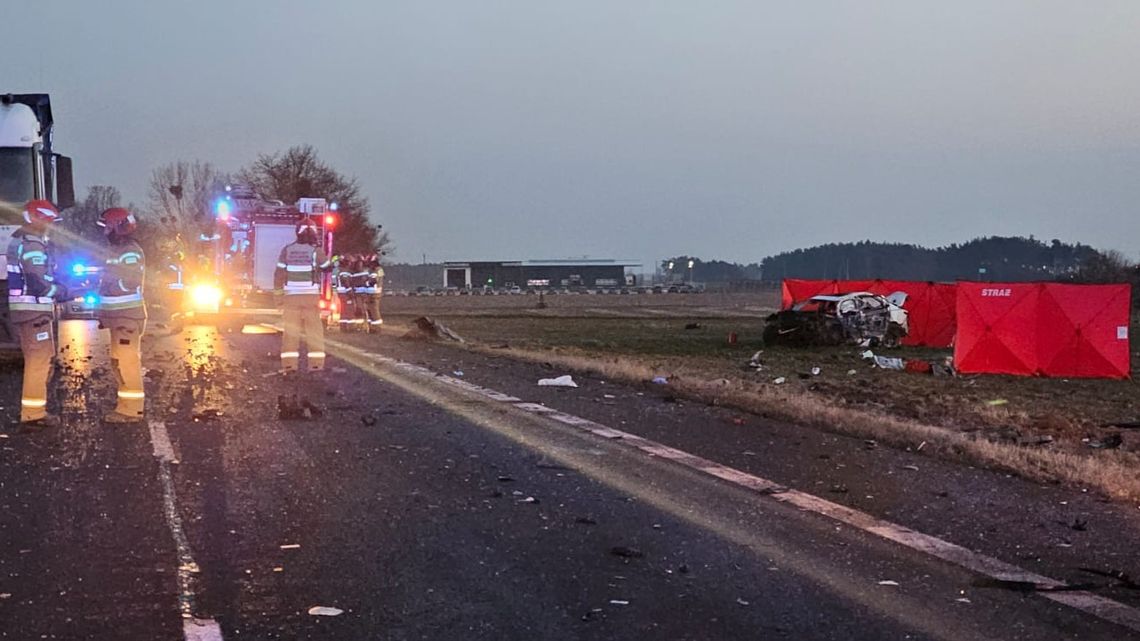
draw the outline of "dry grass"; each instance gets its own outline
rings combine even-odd
[[[1098,490],[1113,498],[1140,500],[1140,457],[1122,452],[1098,452],[1096,456],[995,442],[973,435],[915,421],[856,408],[835,405],[821,398],[780,388],[725,379],[711,380],[695,377],[683,371],[666,372],[643,360],[626,357],[602,357],[565,354],[550,350],[494,349],[472,344],[469,349],[489,354],[504,355],[529,361],[551,363],[574,371],[594,373],[615,380],[637,384],[668,374],[672,391],[694,400],[736,408],[770,418],[875,440],[892,446],[915,449],[921,445],[926,454],[1009,472],[1037,481],[1065,483]],[[990,408],[996,414],[1010,413],[999,408]]]

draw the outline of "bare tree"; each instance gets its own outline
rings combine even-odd
[[[202,232],[212,231],[211,200],[222,188],[228,178],[208,162],[179,160],[153,170],[148,188],[148,215],[140,219],[140,239],[148,252],[154,252],[157,257],[167,261],[180,251],[185,251]]]
[[[356,179],[344,176],[318,158],[317,150],[309,145],[291,147],[283,153],[261,155],[248,167],[239,172],[236,180],[248,185],[265,197],[292,204],[302,197],[319,197],[338,203],[340,216],[337,245],[338,251],[349,253],[383,253],[391,251],[391,243],[386,233],[380,233],[378,227],[369,219],[370,203],[363,194]]]
[[[60,223],[60,233],[55,234],[57,246],[65,252],[76,252],[90,254],[101,240],[102,232],[96,223],[101,213],[110,208],[123,206],[121,193],[114,186],[98,185],[90,186],[84,199],[65,212]]]

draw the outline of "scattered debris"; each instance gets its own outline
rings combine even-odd
[[[955,601],[959,603],[969,604],[971,603],[970,599],[964,597],[960,597],[955,600]]]
[[[904,366],[904,371],[909,373],[924,374],[933,374],[934,369],[932,364],[930,362],[923,360],[906,360]]]
[[[499,475],[496,479],[500,482],[513,482],[516,480],[512,477],[507,475]]]
[[[663,385],[668,384],[667,378],[662,376],[656,376],[650,381],[654,384]]]
[[[878,581],[878,585],[885,586],[897,586],[901,585],[897,582],[892,580],[882,580]]]
[[[754,353],[745,367],[757,371],[761,371],[764,367],[761,361],[761,357],[763,353],[763,349]]]
[[[301,548],[301,544],[284,544],[279,546],[281,550],[286,550],[297,549]]]
[[[821,368],[817,366],[818,367],[812,367],[810,371],[811,376],[819,376],[822,372]]]
[[[616,546],[610,549],[611,554],[617,556],[625,558],[644,558],[644,553],[638,549],[624,546]]]
[[[528,496],[525,498],[518,502],[520,503],[537,504],[541,501],[532,496]]]
[[[919,471],[919,467],[915,465],[909,464],[907,465],[902,466],[902,469],[913,471]]]
[[[985,404],[992,407],[1006,405],[1009,401],[1006,399],[998,398],[1000,399],[993,399],[988,401],[987,400]]]
[[[224,413],[222,410],[216,409],[205,409],[200,412],[192,414],[192,420],[196,422],[214,421],[219,420]]]
[[[1114,433],[1116,434],[1111,434],[1099,440],[1091,439],[1087,440],[1087,445],[1092,448],[1097,449],[1118,449],[1122,444],[1124,439],[1120,433]]]
[[[456,370],[452,372],[453,375],[457,377],[462,377],[464,376],[464,372],[460,370]]]
[[[853,376],[857,374],[857,372],[855,369],[851,369],[847,371],[847,375],[849,376]]]
[[[785,383],[787,378],[783,377],[777,377],[777,378],[773,380],[773,383],[777,385],[781,385]]]
[[[413,322],[413,328],[403,335],[401,339],[408,340],[433,340],[437,339],[448,340],[464,343],[464,339],[443,324],[426,316],[417,318]]]
[[[627,600],[622,600],[612,599],[608,602],[612,605],[620,605],[622,606],[629,605],[630,602]]]
[[[344,611],[338,608],[325,606],[313,606],[308,610],[308,614],[314,616],[328,616],[333,617],[341,615]]]
[[[571,375],[564,375],[554,378],[550,378],[540,379],[537,384],[540,386],[565,387],[577,388],[578,386],[573,380]]]
[[[750,602],[742,598],[737,597],[736,602],[737,604],[743,606],[749,606]]]
[[[874,354],[873,359],[876,367],[887,370],[904,370],[906,366],[906,362],[904,359],[896,357],[886,357],[875,355]]]

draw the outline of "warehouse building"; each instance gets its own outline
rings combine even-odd
[[[640,263],[609,259],[569,259],[563,260],[445,262],[444,267],[444,287],[475,288],[481,287],[508,288],[516,286],[523,288],[602,287],[618,287],[634,285],[633,274],[626,274],[626,268],[640,267]]]

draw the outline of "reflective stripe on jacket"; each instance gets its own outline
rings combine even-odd
[[[284,290],[285,295],[313,295],[320,294],[319,273],[331,269],[332,265],[320,248],[305,244],[295,242],[284,247],[281,251],[275,273],[275,287]]]
[[[60,294],[60,288],[55,284],[48,249],[47,240],[22,228],[13,234],[6,251],[9,304],[13,322],[19,322],[47,314],[54,314],[56,296]]]
[[[108,247],[103,271],[100,276],[99,291],[100,296],[98,314],[102,318],[123,318],[146,319],[145,302],[143,292],[145,273],[145,257],[141,248],[132,238],[119,243]]]

